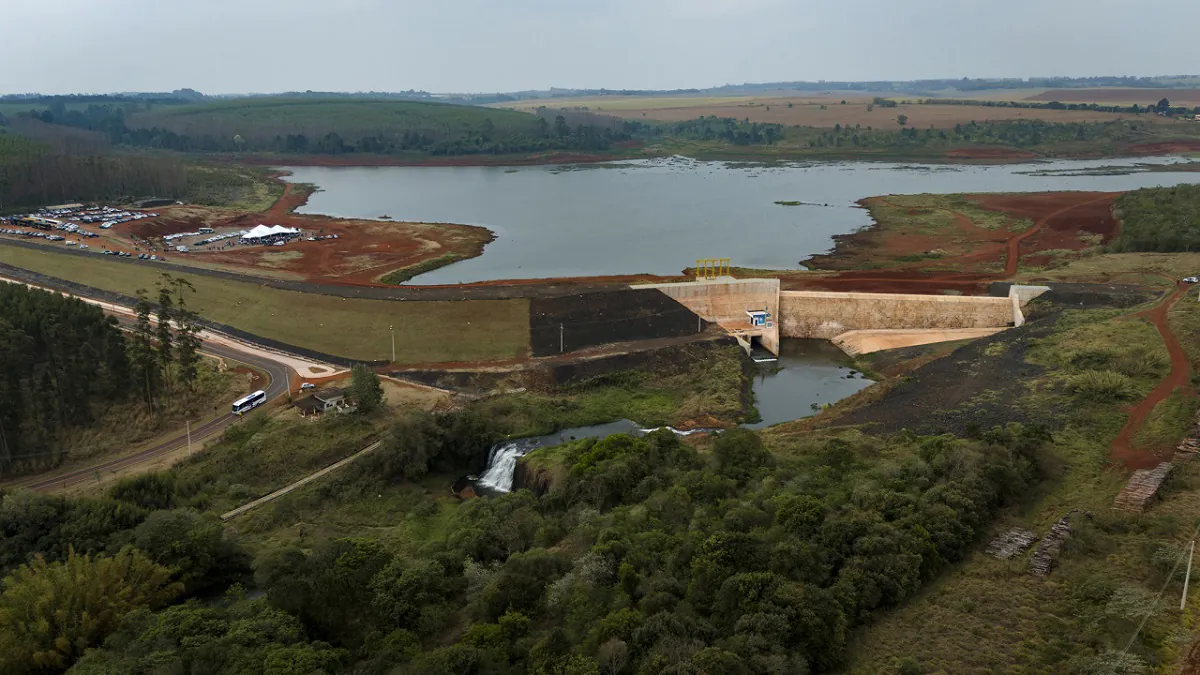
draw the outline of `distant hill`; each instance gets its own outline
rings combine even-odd
[[[162,106],[128,116],[124,121],[127,143],[185,151],[308,152],[326,154],[361,152],[389,154],[407,152],[441,155],[522,152],[556,149],[605,149],[611,141],[625,138],[619,122],[606,128],[556,127],[552,122],[530,113],[426,101],[255,97],[180,106]]]

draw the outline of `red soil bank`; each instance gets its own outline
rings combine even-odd
[[[1034,152],[1009,148],[961,148],[948,151],[944,154],[947,159],[966,160],[1008,160],[1033,159],[1039,157]]]

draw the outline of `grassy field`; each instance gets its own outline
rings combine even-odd
[[[1024,282],[1049,281],[1067,281],[1133,284],[1160,286],[1173,285],[1178,279],[1200,273],[1200,253],[1123,253],[1086,257],[1071,261],[1061,267],[1018,275],[1018,279]]]
[[[793,126],[832,128],[836,125],[881,128],[899,128],[899,117],[905,115],[907,126],[915,128],[949,128],[972,121],[1037,120],[1056,122],[1095,122],[1126,118],[1169,124],[1171,120],[1150,116],[1121,115],[1103,112],[1005,108],[985,106],[931,105],[900,103],[895,107],[873,106],[871,97],[848,96],[844,99],[836,97],[700,97],[588,97],[573,99],[555,99],[521,102],[517,109],[532,110],[538,107],[575,109],[585,108],[589,111],[629,119],[669,121],[685,121],[711,115]]]
[[[273,289],[237,282],[183,274],[197,289],[190,306],[205,318],[282,342],[355,359],[390,360],[389,326],[395,326],[397,363],[488,360],[518,357],[529,353],[528,303],[525,299],[507,300],[426,302],[399,302],[347,299]],[[162,272],[151,263],[141,266],[107,261],[98,255],[93,258],[0,246],[0,261],[37,272],[132,296],[139,289],[153,289]]]

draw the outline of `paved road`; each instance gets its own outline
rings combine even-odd
[[[100,462],[90,466],[70,470],[54,476],[39,476],[19,485],[19,487],[40,491],[69,487],[94,478],[95,474],[115,471],[148,461],[185,446],[187,442],[187,431],[167,441],[133,454]],[[265,389],[269,402],[288,394],[291,372],[288,366],[261,356],[211,342],[205,342],[202,349],[204,353],[241,362],[265,372],[270,382]],[[229,412],[224,411],[219,416],[193,428],[190,433],[193,444],[219,432],[239,418]]]

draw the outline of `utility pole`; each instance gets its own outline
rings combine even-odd
[[[565,352],[564,331],[564,324],[560,322],[560,354]]]
[[[187,454],[190,456],[192,452],[191,440],[190,431],[190,420],[186,420],[187,438]]]
[[[1185,606],[1190,578],[1190,573],[1195,547],[1195,540],[1193,539],[1190,546],[1188,561],[1188,565],[1180,603],[1180,610],[1182,611]]]
[[[389,330],[391,337],[391,344],[392,360],[393,364],[396,360],[395,344],[394,335],[394,326],[389,324]]]

